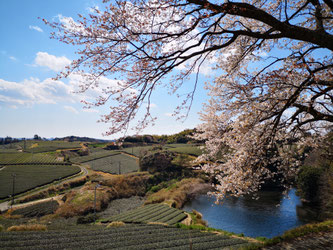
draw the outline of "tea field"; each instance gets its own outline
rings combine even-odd
[[[117,215],[101,221],[104,223],[114,221],[121,221],[127,223],[140,223],[157,222],[164,223],[169,225],[173,225],[185,219],[187,216],[183,211],[178,209],[172,208],[167,205],[163,204],[151,204]]]
[[[191,155],[198,156],[202,154],[202,151],[199,146],[198,146],[191,144],[167,144],[163,146],[163,149],[178,153]],[[121,151],[123,151],[134,156],[139,157],[143,155],[154,148],[154,146],[140,146],[136,147],[132,147],[126,148]]]
[[[25,152],[36,153],[46,152],[50,152],[62,149],[70,149],[81,148],[80,142],[76,142],[56,141],[28,141],[27,140],[26,145],[24,149],[24,142],[20,142],[20,146],[22,147]]]
[[[143,156],[145,153],[146,152],[152,149],[154,147],[152,146],[140,146],[136,147],[132,147],[126,148],[121,151],[123,151],[129,154],[133,155],[137,157]]]
[[[15,249],[108,249],[131,249],[135,250],[142,249],[211,249],[235,248],[244,247],[250,243],[240,238],[232,238],[228,236],[195,230],[188,230],[172,227],[167,227],[160,225],[135,224],[118,227],[95,229],[86,229],[62,231],[26,232],[0,232],[0,248],[4,250]]]
[[[199,146],[183,146],[179,147],[172,147],[168,148],[168,150],[174,152],[183,154],[187,154],[195,156],[198,156],[202,154],[203,153]]]
[[[41,202],[37,203],[32,205],[21,208],[16,209],[10,214],[15,215],[21,215],[25,217],[40,217],[45,215],[54,213],[59,206],[58,202],[54,200],[49,200],[51,201]]]
[[[76,166],[66,165],[10,165],[2,168],[0,172],[0,199],[5,198],[12,194],[13,182],[13,174],[15,174],[15,185],[14,194],[18,194],[29,190],[52,182],[75,174],[80,172],[80,168]]]
[[[99,159],[107,157],[118,154],[120,154],[121,153],[117,151],[103,150],[97,150],[99,151],[91,152],[90,151],[89,155],[83,156],[81,156],[70,158],[70,161],[74,163],[83,163]]]
[[[15,152],[17,153],[0,153],[0,165],[11,165],[32,164],[53,164],[51,165],[58,164],[67,164],[62,161],[57,160],[54,156],[47,154],[39,153],[35,154],[29,153],[19,153]]]
[[[105,157],[98,159],[86,162],[88,164],[89,164],[92,169],[96,171],[100,171],[113,174],[119,174],[119,170],[120,170],[120,174],[123,174],[138,171],[139,169],[139,164],[137,159],[132,157],[125,154],[118,153],[107,157]]]

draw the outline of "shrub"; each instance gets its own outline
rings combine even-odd
[[[0,223],[0,232],[4,230],[4,228]]]
[[[125,223],[120,221],[114,221],[110,223],[107,225],[107,228],[114,227],[120,227],[125,225]]]
[[[333,231],[333,221],[331,220],[327,221],[325,221],[320,223],[314,224],[309,224],[301,226],[297,228],[286,231],[282,236],[282,238],[286,240],[291,239],[302,236],[312,233],[326,232]]]
[[[95,185],[88,184],[77,191],[71,191],[64,197],[65,203],[57,209],[56,214],[66,218],[72,217],[78,215],[86,215],[89,213],[94,212],[94,191]],[[106,187],[99,187],[96,193],[96,211],[100,211],[107,206],[108,203],[114,195],[112,192],[112,190]]]
[[[183,179],[182,181],[175,183],[170,187],[162,189],[159,191],[150,195],[145,203],[146,204],[157,203],[166,202],[172,204],[173,204],[173,206],[177,208],[181,208],[185,203],[192,195],[192,191],[196,189],[196,188],[199,184],[203,184],[205,182],[201,179],[195,178],[189,178],[187,179]]]
[[[298,175],[297,181],[297,185],[300,195],[305,199],[309,201],[314,202],[318,201],[318,190],[320,178],[323,173],[323,169],[321,168],[309,166],[302,166],[302,167]]]
[[[24,224],[22,225],[12,226],[7,229],[7,231],[46,231],[47,229],[46,225],[38,224]]]
[[[91,214],[86,216],[80,217],[77,219],[77,224],[87,224],[94,223],[95,221],[95,219],[99,218],[96,216],[95,218],[94,214]]]
[[[206,221],[202,219],[202,214],[199,212],[193,209],[191,215],[193,224],[196,225],[201,225],[207,227],[208,225],[207,221]]]
[[[127,174],[129,175],[116,176],[106,179],[106,176],[97,175],[91,177],[93,182],[87,183],[80,190],[68,192],[63,198],[64,204],[60,206],[56,212],[59,215],[67,218],[79,215],[86,215],[94,211],[94,189],[96,185],[96,180],[101,186],[97,189],[96,196],[96,211],[100,211],[105,208],[106,208],[109,202],[114,199],[124,198],[128,198],[132,196],[143,196],[146,191],[146,183],[150,176],[147,174]]]
[[[287,241],[300,237],[306,236],[307,235],[320,233],[325,232],[332,232],[333,230],[333,222],[332,220],[328,220],[320,223],[308,224],[286,231],[282,236],[278,236],[271,239],[269,239],[265,242],[265,246],[269,246],[280,243],[280,242]]]
[[[155,152],[146,155],[140,159],[140,170],[143,171],[147,171],[151,173],[160,172],[166,171],[172,167],[172,161],[175,155],[176,154],[166,151],[157,151],[159,152]]]

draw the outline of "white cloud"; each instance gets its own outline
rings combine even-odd
[[[35,64],[39,66],[43,66],[48,68],[52,70],[57,72],[63,70],[64,70],[65,67],[69,65],[71,61],[67,58],[65,56],[59,57],[49,54],[46,52],[39,52],[36,54],[35,63]]]
[[[36,26],[29,25],[29,29],[38,31],[39,32],[43,32],[43,31],[40,27]]]
[[[75,114],[78,114],[79,113],[74,107],[70,106],[64,106],[64,110],[65,108],[66,110],[71,112]]]
[[[10,59],[13,61],[18,61],[16,60],[18,59],[13,56],[9,56],[9,60]]]
[[[64,26],[65,29],[70,32],[81,32],[83,35],[85,32],[85,31],[82,25],[74,21],[75,20],[71,17],[66,17],[61,14],[58,14],[56,17]]]
[[[83,109],[83,112],[92,113],[99,113],[99,111],[98,110],[89,108],[90,109]]]
[[[102,77],[98,83],[98,87],[91,88],[82,93],[76,93],[80,88],[79,86],[87,82],[87,79],[78,74],[71,74],[68,78],[68,83],[58,80],[53,80],[52,78],[48,78],[42,81],[37,78],[26,79],[21,82],[13,82],[0,79],[0,106],[4,104],[7,105],[22,105],[31,106],[35,104],[47,104],[70,103],[78,103],[82,100],[93,101],[100,96],[105,96],[103,90],[116,89],[119,81]],[[84,112],[98,112],[98,110],[89,109],[85,109]]]
[[[0,106],[2,102],[9,105],[26,105],[30,106],[34,104],[55,104],[62,101],[71,102],[78,102],[80,99],[78,95],[73,95],[73,86],[68,85],[61,81],[56,81],[50,78],[48,78],[41,82],[38,78],[25,79],[25,80],[21,82],[14,82],[6,81],[0,78]]]

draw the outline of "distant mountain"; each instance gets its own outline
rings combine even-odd
[[[103,143],[112,142],[115,140],[107,140],[91,138],[87,137],[71,136],[66,136],[68,137],[57,138],[53,138],[53,140],[62,140],[71,142],[76,141],[88,142]]]

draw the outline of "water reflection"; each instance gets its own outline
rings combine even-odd
[[[284,197],[281,192],[273,191],[265,191],[258,194],[260,200],[255,200],[250,197],[244,197],[238,198],[230,197],[225,199],[223,205],[218,205],[214,204],[215,199],[206,195],[199,196],[194,200],[186,205],[183,210],[190,211],[194,209],[203,214],[203,219],[207,221],[210,227],[217,228],[237,233],[244,233],[244,235],[252,237],[262,236],[270,238],[281,234],[286,230],[305,224],[305,220],[297,215],[296,207],[301,207],[301,200],[295,195],[295,190],[291,190],[288,194],[288,198]]]

